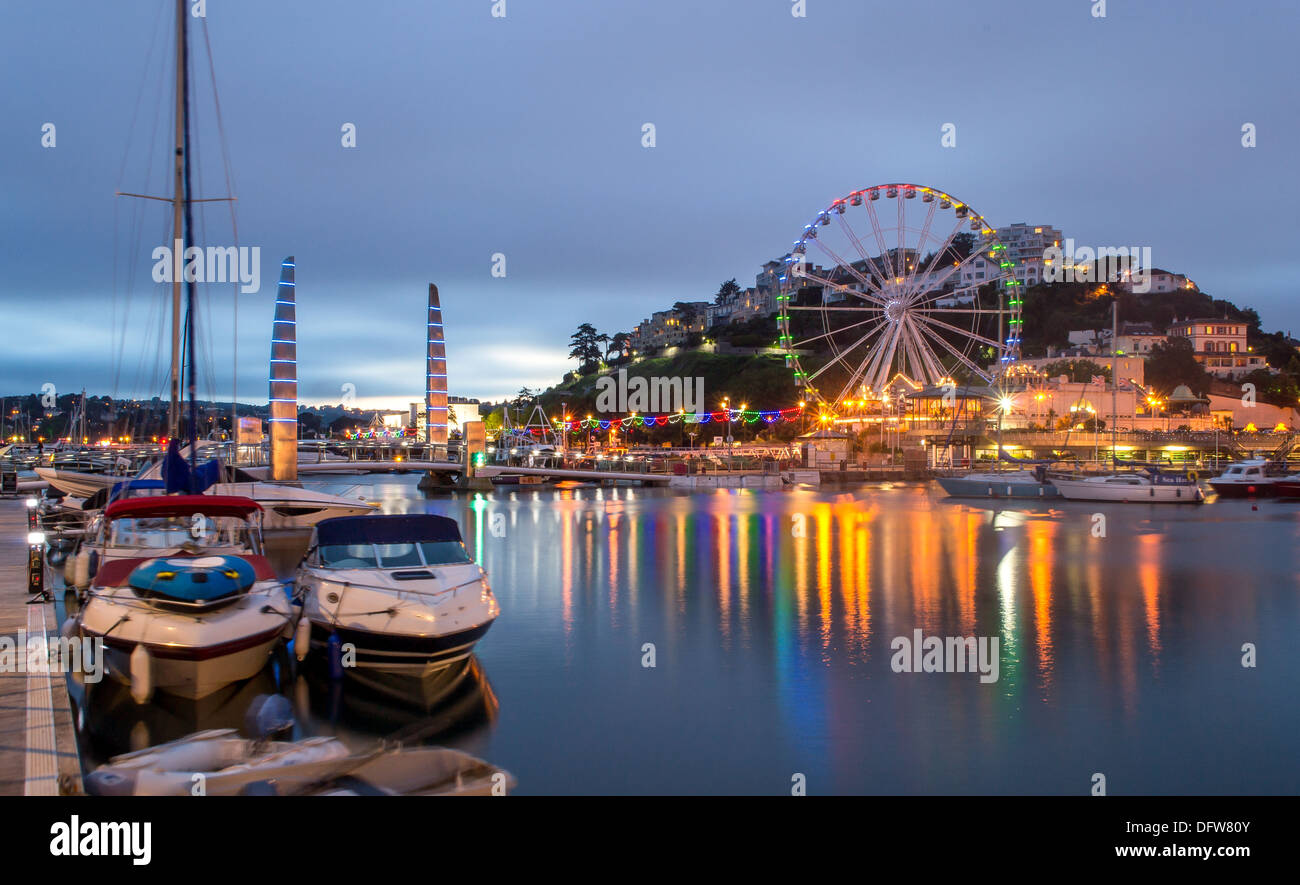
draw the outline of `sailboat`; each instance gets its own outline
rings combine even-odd
[[[186,279],[186,362],[188,462],[179,448],[180,286],[173,284],[172,434],[160,469],[165,495],[114,500],[103,509],[104,559],[94,568],[86,601],[68,628],[102,646],[109,674],[128,685],[137,703],[148,701],[155,689],[194,699],[203,698],[232,683],[252,677],[265,666],[270,652],[292,632],[297,613],[261,549],[260,505],[250,498],[201,494],[220,478],[217,462],[198,464],[196,438],[195,279]],[[175,227],[177,250],[193,238],[190,192],[187,25],[184,0],[176,8],[177,93]]]
[[[1109,474],[1079,478],[1053,478],[1052,482],[1062,496],[1069,500],[1098,501],[1130,503],[1170,503],[1199,504],[1204,502],[1204,494],[1196,481],[1183,474],[1162,472],[1158,467],[1149,467],[1142,473],[1130,473],[1114,472]],[[1116,468],[1117,418],[1116,402],[1118,382],[1114,349],[1116,345],[1118,328],[1118,300],[1112,303],[1112,349],[1111,372],[1112,400],[1111,427],[1112,439],[1111,454],[1113,472]]]
[[[183,433],[180,396],[182,349],[181,322],[182,313],[181,282],[190,274],[178,272],[186,243],[193,245],[192,228],[189,157],[188,56],[185,24],[187,16],[184,0],[177,0],[177,63],[174,186],[171,198],[149,197],[173,204],[173,255],[177,266],[172,275],[172,300],[171,399],[169,411],[170,439],[188,436],[187,454],[192,476],[206,476],[202,484],[168,482],[168,491],[246,496],[259,503],[267,513],[266,529],[308,529],[322,519],[365,514],[378,507],[361,499],[302,488],[296,484],[267,482],[268,468],[241,469],[212,460],[204,464],[201,472],[197,461],[202,444],[196,439],[194,303],[194,279],[187,279],[186,332],[189,410],[187,433]],[[126,478],[105,473],[71,471],[50,467],[37,467],[36,476],[65,494],[88,500]],[[148,480],[163,478],[165,458],[146,467],[133,479]],[[78,406],[84,433],[85,391]],[[282,271],[281,287],[293,286],[291,270],[287,284]],[[272,408],[286,405],[285,400],[272,400]],[[272,424],[274,435],[282,431],[284,425]],[[278,299],[276,323],[280,323],[281,303]],[[144,197],[136,193],[123,196]]]
[[[1046,468],[1053,461],[1015,458],[1006,453],[1002,444],[1002,422],[1004,410],[999,402],[996,446],[998,457],[994,471],[967,473],[962,475],[937,477],[937,482],[949,497],[988,498],[1048,499],[1060,496],[1053,484],[1047,479]],[[1016,469],[1005,471],[995,469],[1004,461],[1019,465]],[[954,429],[957,423],[954,415]]]

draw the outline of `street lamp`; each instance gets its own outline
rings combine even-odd
[[[723,406],[726,411],[728,425],[727,436],[728,458],[728,472],[731,472],[733,466],[732,457],[732,447],[733,443],[732,430],[732,413],[729,404],[729,397],[723,399]]]

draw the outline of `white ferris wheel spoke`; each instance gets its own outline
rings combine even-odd
[[[799,274],[800,278],[811,280],[839,292],[871,301],[883,306],[886,302],[882,292],[879,296],[872,293],[880,291],[873,286],[871,292],[863,292],[808,272],[804,271]],[[818,309],[814,305],[797,309]]]
[[[989,377],[988,373],[936,332],[924,325],[918,327],[947,350],[978,377],[987,381]]]
[[[813,381],[838,361],[848,369],[852,369],[846,358],[849,353],[877,332],[888,327],[888,322],[882,318],[876,327],[871,329],[852,344],[842,351],[836,351],[831,360],[809,376],[806,380]]]
[[[996,342],[968,329],[964,329],[950,324],[931,316],[917,314],[918,318],[928,325],[937,326],[994,348],[999,349],[1000,345]]]
[[[935,254],[926,270],[925,275],[922,279],[928,279],[930,273],[932,273],[937,264],[943,257],[951,246],[956,236],[961,230],[964,224],[964,219],[958,218],[955,225],[943,242],[942,246]],[[953,270],[959,270],[959,267],[955,266]],[[915,293],[907,292],[909,296]],[[922,245],[917,248],[924,248]]]
[[[796,349],[805,345],[825,338],[829,338],[831,335],[861,326],[873,321],[874,318],[870,317],[840,328],[828,331],[814,337],[795,342],[790,345],[791,348]],[[873,313],[880,314],[879,310]],[[880,321],[882,326],[884,321]],[[865,310],[866,308],[858,308]]]
[[[842,229],[864,261],[882,285],[877,290],[882,297],[887,297],[882,287],[889,279],[869,254],[854,230],[844,215],[836,214]]]
[[[924,275],[920,275],[922,261],[925,245],[930,237],[929,232],[938,204],[932,199],[929,204],[929,208],[916,247],[916,263],[911,272],[903,282],[901,292],[905,300],[911,300],[907,297],[922,287],[933,288],[928,272]],[[900,204],[904,201],[900,199]]]
[[[893,262],[890,252],[884,241],[883,229],[876,214],[873,201],[864,198],[864,203],[872,223],[873,234],[885,262],[891,281],[895,276]]]
[[[865,287],[873,292],[877,292],[881,298],[887,297],[883,291],[873,283],[863,274],[823,243],[821,237],[814,237],[813,240],[817,245],[835,264],[836,268],[842,268],[853,276]],[[811,275],[804,271],[801,276],[810,277]]]
[[[913,318],[909,316],[906,320],[909,330],[915,339],[920,353],[926,363],[929,374],[928,383],[935,384],[945,377],[947,373],[925,340]]]

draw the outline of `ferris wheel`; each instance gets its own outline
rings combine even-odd
[[[787,361],[806,397],[830,405],[858,396],[880,396],[902,376],[914,387],[951,383],[962,377],[968,383],[991,382],[1019,353],[1022,297],[1008,253],[982,215],[965,202],[934,188],[902,183],[871,186],[833,201],[806,225],[778,274],[778,330]]]

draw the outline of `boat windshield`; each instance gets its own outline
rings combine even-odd
[[[322,566],[328,568],[403,568],[465,564],[472,561],[462,543],[457,540],[414,543],[326,545],[319,548],[319,558]]]
[[[206,547],[231,547],[244,550],[251,549],[249,525],[243,518],[232,516],[208,516],[197,514],[113,519],[109,525],[108,546],[153,549],[176,548],[188,543]]]
[[[465,564],[471,560],[462,542],[457,541],[438,541],[434,542],[424,542],[419,545],[426,564],[431,566],[438,565]]]

